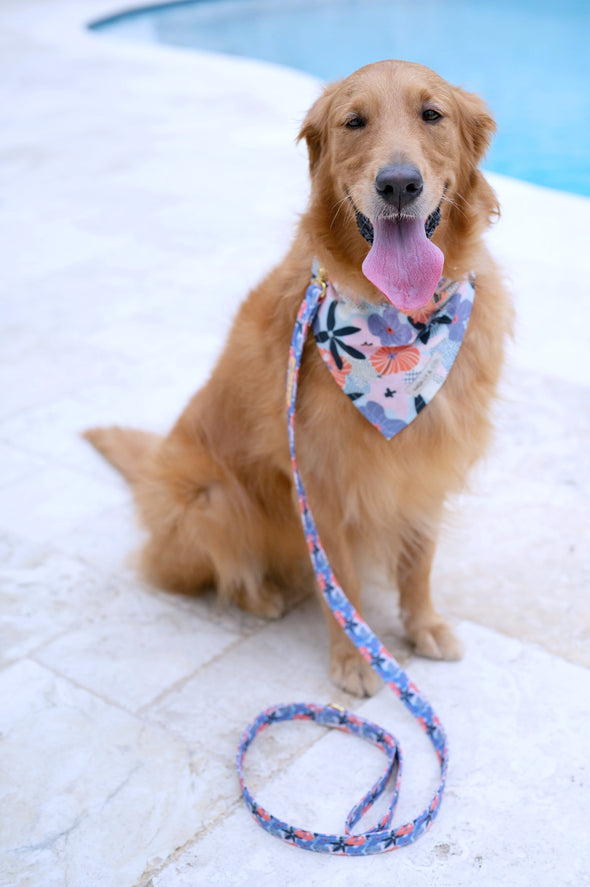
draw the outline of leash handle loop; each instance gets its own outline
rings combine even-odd
[[[326,276],[315,264],[312,280],[298,314],[292,337],[287,378],[287,411],[290,452],[304,531],[319,586],[334,617],[364,658],[412,714],[431,741],[440,765],[440,783],[429,805],[412,821],[395,828],[391,826],[398,798],[402,772],[402,753],[396,738],[377,725],[335,705],[321,706],[304,703],[274,706],[261,713],[243,732],[237,756],[237,765],[242,794],[255,820],[270,833],[304,849],[343,855],[365,855],[392,850],[413,842],[429,828],[438,812],[444,789],[448,764],[448,750],[445,732],[433,709],[399,664],[348,600],[332,571],[317,531],[296,462],[294,421],[299,371],[306,337],[326,289]],[[312,720],[319,724],[352,733],[374,744],[386,754],[388,762],[385,772],[347,815],[344,835],[325,834],[294,827],[276,818],[257,803],[247,787],[243,774],[243,762],[248,748],[256,736],[273,724],[288,720]],[[389,808],[378,824],[365,832],[353,834],[352,829],[383,792],[394,771],[396,780]]]

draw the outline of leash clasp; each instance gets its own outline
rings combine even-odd
[[[320,300],[323,299],[326,293],[328,283],[326,271],[316,262],[314,262],[312,273],[312,285],[317,285],[321,290]]]

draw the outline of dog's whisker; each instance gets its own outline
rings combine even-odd
[[[455,208],[461,215],[466,216],[465,210],[461,207],[457,201],[447,195],[443,195],[442,201],[446,202]],[[466,201],[460,194],[456,194],[463,200],[463,202],[467,207],[472,208],[468,201]]]
[[[353,214],[347,194],[342,199],[335,204],[334,208],[335,212],[332,218],[331,228],[332,230],[344,205],[344,207],[346,212],[348,212],[351,218]]]
[[[469,202],[465,196],[458,192],[457,193],[457,197],[461,199],[465,206],[466,206],[470,209],[473,209],[473,205]]]

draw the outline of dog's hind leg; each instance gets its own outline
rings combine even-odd
[[[154,585],[184,593],[195,593],[214,586],[222,603],[235,603],[253,614],[269,618],[280,616],[290,595],[291,577],[301,559],[300,546],[287,542],[294,534],[296,544],[301,532],[299,524],[295,522],[295,535],[286,516],[293,510],[289,489],[274,489],[279,501],[274,515],[267,515],[233,473],[223,468],[197,437],[175,433],[164,439],[155,434],[116,427],[90,429],[83,435],[131,484],[142,522],[149,535],[140,556],[141,571]]]
[[[280,547],[269,536],[268,520],[240,480],[194,439],[187,442],[172,436],[157,450],[149,470],[133,488],[143,522],[151,535],[142,553],[142,566],[147,577],[157,585],[181,592],[194,593],[206,587],[215,587],[222,603],[235,603],[252,613],[269,618],[280,616],[285,608],[284,592],[272,578],[269,568],[269,550]]]
[[[249,524],[242,520],[228,491],[220,481],[215,481],[206,487],[202,487],[191,503],[172,502],[167,491],[158,491],[153,483],[145,489],[139,489],[137,498],[145,519],[152,507],[152,503],[145,500],[158,496],[159,516],[158,525],[152,526],[150,538],[142,551],[141,563],[145,576],[157,585],[175,591],[192,594],[207,588],[215,588],[221,604],[236,604],[246,611],[265,618],[276,618],[284,613],[285,601],[282,589],[267,575],[265,553],[257,544],[257,533],[254,525],[255,517],[251,515]],[[161,507],[166,499],[165,516]]]

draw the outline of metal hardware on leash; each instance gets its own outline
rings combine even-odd
[[[242,736],[236,761],[243,797],[254,818],[266,830],[299,848],[340,855],[366,855],[392,850],[413,842],[429,828],[438,812],[444,788],[448,763],[448,751],[445,732],[433,709],[398,663],[348,600],[332,571],[318,534],[307,500],[295,457],[294,419],[299,369],[306,336],[327,287],[326,274],[315,263],[313,276],[296,321],[291,344],[287,377],[287,413],[290,451],[303,526],[319,586],[334,617],[365,659],[416,719],[433,744],[440,766],[440,783],[429,805],[412,821],[397,827],[392,826],[402,775],[402,754],[398,742],[391,733],[337,704],[322,706],[304,703],[274,706],[264,711],[247,727]],[[243,774],[243,762],[248,748],[256,736],[271,725],[288,720],[312,720],[319,724],[354,734],[372,743],[386,754],[389,763],[381,777],[347,815],[344,835],[325,834],[294,827],[278,819],[258,804],[247,787]],[[396,781],[387,811],[376,826],[362,833],[352,833],[354,827],[384,791],[395,770]]]
[[[340,713],[345,713],[346,709],[342,706],[340,704],[334,703],[329,703],[328,708],[330,708]]]

